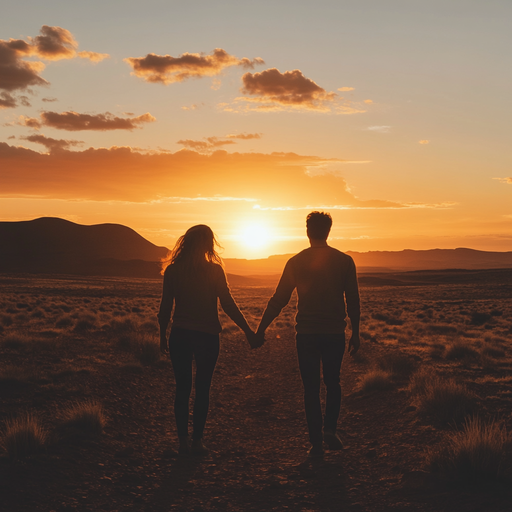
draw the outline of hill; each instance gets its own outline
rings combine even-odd
[[[58,218],[41,218],[30,221],[12,222],[0,222],[0,272],[63,273],[89,275],[121,275],[147,277],[158,275],[158,261],[167,254],[167,248],[156,246],[128,227],[116,224],[82,225]]]

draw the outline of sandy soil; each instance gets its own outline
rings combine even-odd
[[[364,311],[361,357],[345,358],[342,369],[343,401],[339,427],[345,450],[327,453],[324,461],[307,460],[308,441],[293,336],[293,305],[288,306],[269,331],[266,345],[252,352],[239,331],[223,317],[225,328],[211,396],[211,409],[204,440],[210,449],[208,457],[178,457],[172,405],[175,389],[169,360],[140,364],[130,342],[134,335],[156,341],[155,314],[160,294],[159,281],[73,278],[50,279],[2,276],[0,282],[3,292],[0,302],[0,423],[27,410],[38,417],[49,433],[45,451],[26,460],[12,462],[5,453],[0,459],[1,511],[208,511],[213,510],[250,511],[509,511],[512,498],[510,481],[470,486],[457,485],[426,471],[425,452],[438,446],[454,425],[438,425],[419,414],[408,389],[408,376],[396,376],[390,389],[364,394],[359,391],[359,381],[388,353],[406,354],[416,368],[429,367],[467,384],[478,396],[478,412],[483,418],[499,417],[511,428],[512,360],[511,338],[512,292],[504,283],[361,288]],[[86,398],[102,403],[108,421],[100,437],[74,436],[60,428],[63,409]],[[237,287],[232,291],[254,327],[273,289],[262,287]],[[454,360],[446,357],[449,345],[462,339],[475,350],[475,357]],[[491,358],[484,349],[491,345],[500,349]],[[13,334],[23,338],[13,343]]]

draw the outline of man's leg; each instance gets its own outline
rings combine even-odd
[[[169,339],[169,352],[174,372],[176,386],[174,408],[178,437],[182,440],[188,436],[189,401],[192,385],[192,362],[193,354],[187,330],[172,327]]]
[[[328,433],[325,439],[331,448],[341,448],[341,442],[337,442],[334,438],[336,432],[341,402],[340,370],[345,348],[345,343],[344,334],[324,336],[319,345],[322,355],[323,378],[326,388],[326,402],[324,422],[324,432]]]
[[[304,402],[310,442],[315,447],[322,448],[323,441],[322,430],[322,414],[320,400],[320,363],[321,355],[315,343],[315,335],[297,333],[296,339],[299,367],[304,388]]]
[[[195,399],[193,413],[193,442],[202,439],[209,408],[209,394],[214,371],[219,353],[219,336],[205,333],[197,333],[193,342],[195,361],[196,359],[195,394]]]

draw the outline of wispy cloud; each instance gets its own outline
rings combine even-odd
[[[236,144],[235,139],[248,140],[261,138],[263,134],[257,133],[243,133],[241,134],[230,134],[224,137],[218,137],[214,136],[205,138],[201,140],[194,140],[190,139],[178,140],[177,143],[187,148],[202,152],[209,153],[223,146]]]
[[[387,125],[382,125],[378,126],[371,126],[367,128],[367,130],[382,133],[389,133],[390,129],[391,131],[391,126]]]
[[[132,57],[124,59],[133,69],[132,74],[143,79],[147,82],[169,84],[183,81],[188,79],[219,75],[224,69],[233,66],[239,66],[246,69],[253,69],[255,65],[265,64],[261,58],[250,59],[246,58],[239,59],[220,48],[216,48],[209,56],[202,53],[185,53],[178,57],[173,57],[169,55],[158,55],[151,53],[143,57],[136,58]]]
[[[38,129],[43,126],[70,131],[82,131],[86,130],[95,131],[126,130],[132,130],[136,128],[140,128],[142,124],[148,123],[156,121],[155,117],[148,113],[135,117],[131,117],[123,118],[115,116],[108,112],[101,114],[83,114],[72,111],[59,113],[49,111],[45,111],[40,114],[40,119],[21,116],[19,124],[33,128]]]
[[[492,178],[495,180],[499,181],[499,182],[507,184],[512,185],[512,177],[507,177],[501,178],[497,177],[499,178]]]
[[[425,139],[424,140],[420,140],[419,143],[419,144],[426,145],[430,143],[430,141]]]
[[[341,92],[349,92],[355,90],[355,88],[351,87],[343,87],[336,89]]]

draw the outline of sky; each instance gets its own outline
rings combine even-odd
[[[312,210],[328,211],[334,219],[329,243],[342,251],[372,251],[466,247],[490,251],[512,251],[512,221],[511,92],[512,1],[434,0],[347,0],[173,1],[91,0],[87,2],[4,0],[0,25],[0,221],[16,221],[55,216],[82,224],[117,223],[127,225],[155,244],[170,247],[193,224],[209,224],[217,234],[225,257],[256,258],[296,252],[306,247],[305,217]]]

